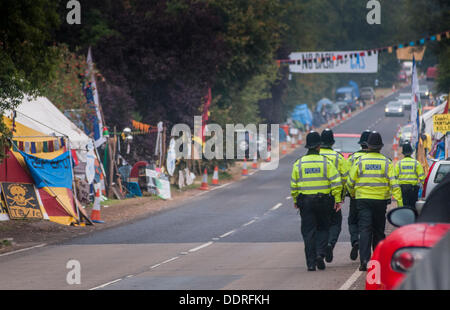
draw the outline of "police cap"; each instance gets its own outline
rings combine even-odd
[[[369,148],[376,149],[381,149],[384,145],[382,141],[382,137],[381,136],[378,132],[374,131],[372,132],[371,132],[368,138],[367,144]]]
[[[324,146],[332,146],[335,142],[334,138],[334,134],[332,130],[328,128],[324,130],[323,130],[321,134],[321,144]]]
[[[370,134],[371,132],[370,130],[366,130],[361,134],[360,139],[358,143],[359,144],[362,146],[367,146],[367,142]]]
[[[321,144],[321,138],[319,134],[319,133],[312,131],[307,135],[306,139],[306,143],[305,147],[309,149],[311,149],[315,148]]]

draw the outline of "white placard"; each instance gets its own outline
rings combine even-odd
[[[373,53],[369,56],[368,51],[328,51],[324,52],[295,52],[290,54],[289,59],[296,62],[289,66],[291,73],[372,73],[376,73],[378,70],[378,53]],[[353,58],[349,58],[351,54]],[[336,60],[332,60],[334,56]]]

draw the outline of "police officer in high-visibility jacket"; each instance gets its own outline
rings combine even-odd
[[[333,130],[327,128],[321,132],[321,143],[320,154],[328,158],[332,163],[338,171],[341,177],[341,181],[343,185],[343,190],[345,187],[345,180],[347,173],[347,162],[344,156],[340,153],[332,149],[332,147],[335,143]],[[328,242],[327,246],[326,251],[325,261],[330,263],[333,259],[333,251],[336,244],[338,240],[342,227],[342,211],[340,210],[336,211],[331,209],[332,212],[330,221],[330,230]]]
[[[378,132],[372,132],[368,139],[368,150],[367,154],[361,156],[356,164],[351,169],[347,181],[347,187],[351,194],[355,196],[358,215],[359,238],[360,266],[360,271],[366,271],[371,255],[371,246],[374,250],[376,246],[385,236],[386,209],[392,194],[397,201],[398,206],[403,206],[400,187],[395,176],[395,170],[391,160],[380,153],[383,144],[381,136]]]
[[[358,256],[359,246],[358,215],[355,197],[350,195],[350,200],[348,220],[348,226],[350,235],[350,239],[352,247],[350,254],[350,260],[356,260]],[[358,151],[349,156],[348,161],[347,159],[348,167],[346,178],[349,172],[359,157],[367,153],[368,148],[367,143],[368,138],[371,132],[370,130],[367,130],[362,133],[358,142],[362,149]]]
[[[412,146],[408,142],[402,146],[402,153],[406,156],[395,165],[395,174],[398,180],[401,190],[402,194],[403,204],[410,207],[415,208],[415,205],[418,199],[418,195],[420,184],[424,182],[425,176],[424,170],[421,164],[416,160],[411,157],[413,150]]]
[[[308,271],[315,271],[316,267],[321,270],[325,269],[325,264],[324,260],[329,234],[330,218],[332,209],[339,210],[341,206],[342,185],[340,176],[334,165],[324,156],[320,155],[321,136],[316,132],[311,132],[307,135],[306,142],[307,154],[303,156],[294,163],[291,178],[291,194],[294,200],[295,205],[299,209],[301,218],[301,232],[304,240],[306,260]]]

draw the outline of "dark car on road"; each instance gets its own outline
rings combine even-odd
[[[362,87],[360,91],[361,95],[360,95],[362,100],[365,101],[370,101],[375,100],[375,92],[373,88],[371,87]]]

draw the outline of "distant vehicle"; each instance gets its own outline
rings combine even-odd
[[[405,70],[405,72],[408,77],[412,75],[413,63],[412,61],[405,61],[404,63],[403,61],[402,68],[404,72]]]
[[[416,203],[416,209],[420,212],[422,209],[428,196],[437,185],[443,180],[446,175],[450,173],[450,157],[446,160],[435,161],[430,168],[422,189],[422,195]]]
[[[429,80],[435,80],[437,78],[438,70],[437,72],[437,67],[435,66],[433,67],[428,67],[426,74],[426,79]]]
[[[399,144],[401,147],[405,142],[410,141],[411,141],[412,131],[412,125],[410,124],[405,126],[404,126],[400,129]]]
[[[365,101],[368,101],[375,100],[375,92],[373,88],[371,87],[364,87],[362,88],[361,89],[361,99]]]
[[[337,104],[328,104],[324,105],[324,110],[327,116],[327,119],[334,118],[338,118],[341,114],[341,110]]]
[[[342,111],[346,113],[347,113],[351,112],[351,108],[349,104],[347,102],[343,101],[336,101],[335,103],[340,109]]]
[[[402,102],[398,101],[392,101],[388,103],[385,108],[385,116],[392,116],[390,115],[397,116],[404,116],[404,111]]]
[[[398,81],[399,81],[403,82],[407,80],[407,76],[406,71],[403,70],[399,72],[397,77]]]
[[[428,86],[426,85],[420,85],[419,88],[419,94],[421,99],[429,99],[430,92]]]
[[[398,101],[402,102],[402,104],[405,110],[411,110],[412,101],[412,97],[411,93],[400,93],[397,99]]]
[[[334,135],[335,143],[333,147],[334,150],[339,152],[343,154],[346,160],[352,153],[356,152],[361,149],[360,145],[358,143],[360,138],[360,134],[335,133]]]
[[[357,92],[355,88],[351,86],[345,86],[347,87],[342,87],[336,90],[336,101],[345,101],[350,107],[352,111],[356,110],[358,97]]]

